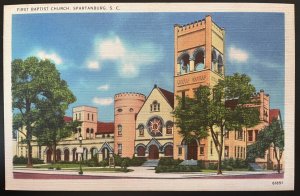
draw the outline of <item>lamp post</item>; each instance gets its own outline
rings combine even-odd
[[[82,153],[83,153],[82,150],[82,142],[83,138],[81,134],[81,132],[78,138],[78,139],[80,143],[80,152],[79,152],[81,155],[80,154],[80,159],[79,164],[80,162],[79,174],[83,174],[82,167],[81,163],[82,165]]]

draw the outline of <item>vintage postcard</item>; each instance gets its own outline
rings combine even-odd
[[[294,4],[235,4],[183,3],[92,3],[73,4],[29,4],[4,6],[4,84],[5,132],[5,186],[7,190],[27,190],[164,191],[207,191],[294,190],[294,166],[295,45]]]

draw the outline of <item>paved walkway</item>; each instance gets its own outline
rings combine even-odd
[[[208,179],[215,178],[282,178],[284,174],[277,174],[276,171],[224,171],[222,175],[217,175],[216,173],[196,172],[188,172],[166,173],[155,173],[154,167],[129,167],[129,169],[133,169],[134,171],[126,173],[118,172],[93,171],[84,171],[83,175],[79,175],[77,170],[72,171],[60,170],[37,169],[35,168],[15,168],[13,172],[16,178],[30,178],[30,174],[46,174],[41,176],[41,179],[49,177],[49,174],[55,175],[55,178],[59,178],[59,175],[63,175],[62,179],[68,178],[67,175],[70,175],[70,178],[74,178],[76,176],[82,176],[80,178],[105,178],[109,179],[114,178],[126,179],[130,178],[135,179],[183,179],[204,178]],[[35,179],[39,175],[33,175]]]

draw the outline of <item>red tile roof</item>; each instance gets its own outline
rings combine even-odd
[[[275,119],[277,120],[280,114],[280,110],[278,109],[270,109],[269,116],[269,118],[270,124],[274,118]]]
[[[106,134],[110,133],[110,134],[114,133],[114,123],[112,122],[99,122],[98,120],[97,125],[97,130],[96,134]]]
[[[174,108],[174,93],[171,92],[166,90],[159,87],[158,88],[165,97],[172,108]]]
[[[67,122],[72,122],[73,120],[73,118],[72,117],[64,116],[64,121]]]

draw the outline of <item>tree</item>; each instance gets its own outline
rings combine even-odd
[[[251,79],[247,75],[243,74],[241,75],[236,73],[232,76],[226,76],[224,80],[219,80],[218,84],[211,88],[207,86],[201,86],[197,89],[193,98],[184,97],[184,99],[177,97],[179,104],[174,110],[174,114],[176,118],[176,123],[180,130],[178,133],[189,140],[193,138],[198,139],[205,138],[210,135],[215,146],[218,156],[218,163],[217,174],[222,174],[221,167],[224,144],[224,137],[227,131],[240,131],[245,126],[250,127],[259,123],[259,112],[257,108],[251,107],[245,107],[245,104],[254,103],[252,95],[255,93],[255,87],[250,83]]]
[[[36,137],[37,137],[37,141],[39,145],[44,145],[51,149],[53,153],[53,163],[56,163],[57,160],[56,151],[57,144],[64,139],[71,136],[76,130],[77,127],[81,125],[81,122],[77,121],[67,122],[64,121],[64,112],[57,112],[60,111],[56,109],[55,111],[48,111],[43,114],[39,120],[37,124],[34,132]]]
[[[267,150],[272,146],[274,151],[275,157],[277,161],[278,166],[277,167],[277,172],[280,173],[280,161],[282,157],[284,149],[284,129],[283,129],[280,121],[278,120],[273,120],[271,124],[263,129],[258,133],[257,140],[254,144],[250,145],[247,151],[247,158],[252,161],[254,161],[256,157],[257,158],[264,158],[266,150]]]
[[[31,143],[33,134],[39,122],[42,122],[43,114],[45,111],[45,104],[48,108],[61,108],[60,112],[65,110],[69,104],[75,102],[76,98],[68,88],[67,83],[60,78],[60,74],[53,63],[48,60],[40,60],[35,57],[30,57],[24,60],[17,59],[12,62],[12,102],[14,117],[14,128],[22,131],[23,126],[26,128],[26,132],[22,132],[25,136],[25,143],[27,144],[28,152],[27,151],[28,160],[27,167],[32,167],[32,148]],[[51,110],[53,113],[54,109]],[[49,116],[51,115],[47,112]]]

